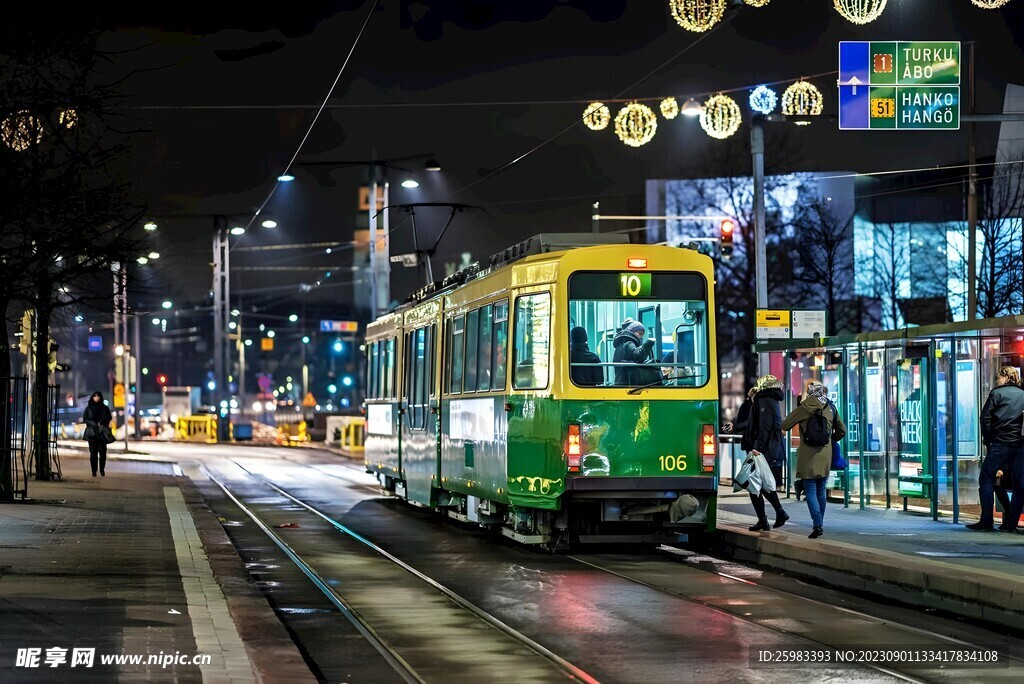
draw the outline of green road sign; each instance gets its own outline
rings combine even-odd
[[[839,120],[841,129],[957,130],[960,122],[959,95],[961,52],[959,42],[867,41],[840,42],[839,67]]]

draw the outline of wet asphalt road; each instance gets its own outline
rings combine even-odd
[[[904,613],[879,605],[876,619],[835,607],[840,602],[857,609],[871,608],[826,590],[799,585],[813,600],[793,595],[793,580],[687,553],[682,564],[651,553],[585,553],[576,558],[540,552],[443,519],[431,512],[380,496],[371,478],[337,456],[308,450],[218,446],[174,450],[183,465],[201,463],[268,524],[297,523],[301,527],[275,531],[404,656],[425,681],[566,681],[565,673],[534,652],[462,610],[439,593],[274,491],[266,482],[273,483],[386,549],[495,617],[604,682],[744,681],[952,681],[1021,681],[1021,670],[892,670],[864,666],[817,664],[752,667],[747,655],[752,647],[776,650],[803,646],[908,645],[950,645],[931,632],[946,633],[980,645],[997,638],[1020,654],[1020,641],[972,627]],[[397,674],[247,517],[208,481],[200,486],[214,509],[227,519],[226,529],[319,679],[333,682],[400,681]],[[750,578],[757,584],[744,584],[721,574],[729,575]],[[924,632],[903,626],[900,622],[934,628]]]

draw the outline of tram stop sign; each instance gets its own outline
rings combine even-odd
[[[839,129],[847,130],[958,130],[960,126],[960,87],[961,53],[959,42],[865,41],[844,41],[839,43]]]

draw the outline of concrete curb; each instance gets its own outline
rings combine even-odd
[[[1024,580],[1021,576],[992,570],[975,569],[945,562],[908,556],[890,551],[869,549],[850,544],[822,539],[812,540],[788,534],[753,533],[727,520],[720,520],[717,551],[737,560],[752,562],[792,574],[819,580],[831,585],[897,601],[918,608],[932,608],[959,616],[1020,630],[1024,622]]]

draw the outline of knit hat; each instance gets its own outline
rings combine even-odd
[[[588,341],[588,336],[585,328],[579,326],[571,328],[570,335],[570,341],[572,345],[586,344]]]
[[[821,382],[813,382],[808,385],[807,393],[810,396],[816,397],[820,399],[825,399],[827,395],[827,389]]]
[[[755,385],[755,391],[760,392],[768,389],[777,388],[782,388],[782,384],[775,375],[767,374],[758,379]]]
[[[646,328],[642,322],[635,321],[630,323],[627,329],[627,331],[636,335],[642,335],[646,334]]]

